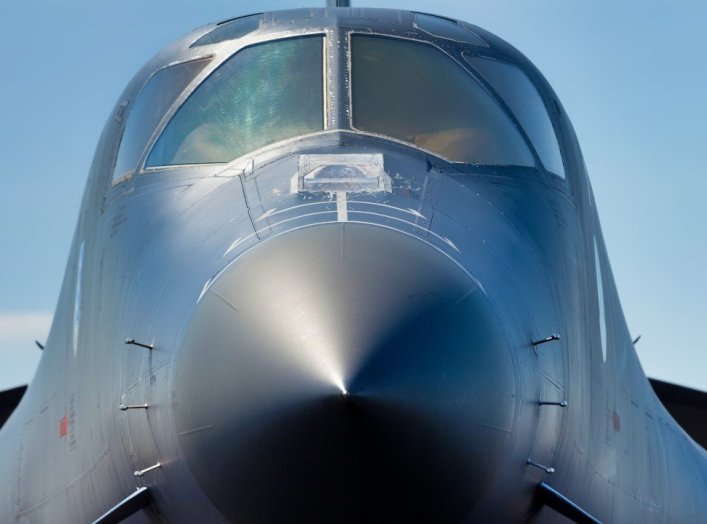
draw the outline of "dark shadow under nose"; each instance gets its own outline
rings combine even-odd
[[[224,516],[235,522],[297,522],[458,521],[472,508],[496,474],[512,430],[514,403],[514,376],[505,334],[483,289],[452,260],[421,240],[386,228],[347,223],[314,226],[270,239],[244,254],[219,276],[198,305],[182,339],[174,384],[177,430],[184,455],[201,487]]]

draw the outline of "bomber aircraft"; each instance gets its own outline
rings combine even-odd
[[[645,378],[622,314],[580,148],[564,108],[539,71],[521,53],[493,34],[465,22],[418,12],[334,6],[253,14],[198,28],[160,52],[137,73],[110,114],[92,164],[53,325],[35,377],[27,389],[3,393],[0,439],[0,523],[214,522],[704,522],[707,515],[707,455],[702,394]]]

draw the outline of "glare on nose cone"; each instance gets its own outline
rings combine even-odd
[[[465,271],[449,258],[420,239],[378,226],[336,223],[310,227],[268,239],[236,260],[214,283],[198,305],[182,339],[174,384],[177,433],[185,456],[196,479],[216,507],[228,520],[248,522],[282,522],[458,521],[474,506],[494,477],[510,436],[513,418],[514,377],[506,338],[488,298]]]

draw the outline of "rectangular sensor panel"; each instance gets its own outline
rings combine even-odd
[[[391,191],[391,184],[390,177],[384,172],[384,162],[382,153],[374,154],[310,154],[300,155],[297,175],[293,178],[291,186],[292,192],[366,192]]]

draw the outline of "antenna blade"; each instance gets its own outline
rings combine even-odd
[[[350,0],[327,0],[327,7],[350,7]]]

